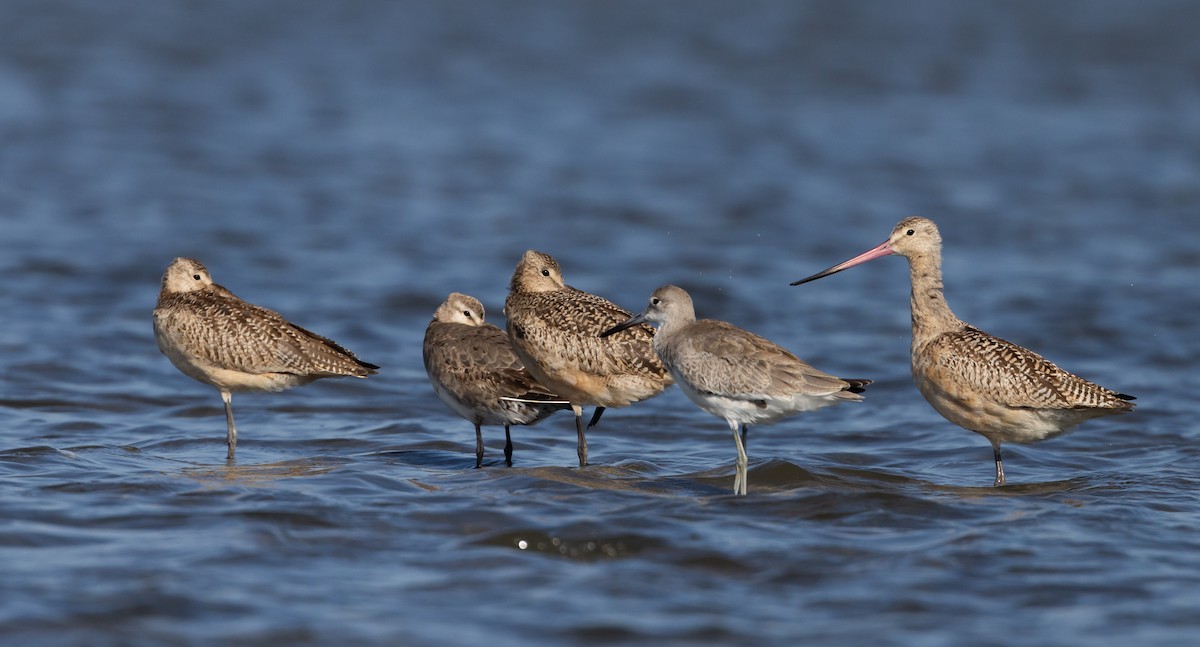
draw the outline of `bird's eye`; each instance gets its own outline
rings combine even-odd
[[[201,276],[198,274],[194,274],[193,277],[193,279],[197,281],[201,280]]]
[[[906,233],[906,235],[910,236],[914,235],[915,231],[912,229],[908,229]]]
[[[471,311],[467,310],[464,310],[463,313],[467,318],[471,318],[472,314]]]
[[[546,277],[550,277],[550,273],[548,269],[541,269],[541,274]]]
[[[654,305],[659,305],[660,301],[658,298],[652,298],[651,300],[651,304]]]

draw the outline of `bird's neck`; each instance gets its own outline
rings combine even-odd
[[[655,352],[662,358],[676,335],[690,324],[696,320],[693,317],[691,320],[673,319],[659,323],[655,331],[652,343]]]
[[[919,346],[944,333],[960,329],[965,324],[954,315],[949,307],[944,296],[940,252],[909,257],[911,288],[911,308],[913,332],[913,346],[914,352]]]
[[[166,305],[176,293],[169,291],[165,286],[160,290],[155,308],[160,308]]]

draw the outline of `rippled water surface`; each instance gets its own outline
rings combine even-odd
[[[924,645],[1195,644],[1200,631],[1200,452],[1196,444],[1200,171],[1200,6],[1186,2],[843,3],[839,2],[12,2],[0,3],[10,28],[0,43],[0,636],[5,644],[843,644]],[[639,311],[651,289],[670,281],[691,290],[701,316],[724,319],[780,342],[822,369],[876,380],[863,404],[830,408],[750,431],[750,497],[732,498],[734,447],[722,422],[694,408],[677,390],[627,409],[611,410],[590,436],[592,467],[577,470],[570,415],[515,430],[516,466],[503,466],[501,433],[489,428],[487,465],[474,470],[472,428],[435,399],[420,362],[421,335],[436,305],[452,290],[480,297],[497,324],[514,262],[530,247],[556,255],[568,282]],[[944,235],[947,296],[961,317],[1139,400],[1136,414],[1089,422],[1071,436],[1005,450],[1010,487],[993,489],[987,442],[940,419],[919,396],[908,375],[907,270],[890,258],[799,288],[786,284],[880,243],[897,219],[916,212],[937,219]],[[384,369],[370,380],[328,380],[278,395],[235,395],[241,439],[236,464],[226,465],[218,393],[179,374],[156,349],[149,322],[162,270],[178,255],[202,258],[222,285],[350,348]]]

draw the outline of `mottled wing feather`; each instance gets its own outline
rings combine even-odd
[[[368,374],[374,374],[380,367],[358,359],[354,353],[330,339],[317,334],[294,324],[287,324],[317,343],[317,347],[306,343],[306,347],[310,352],[310,358],[313,353],[320,353],[328,356],[329,361],[335,361],[339,359],[350,359]]]
[[[818,370],[771,341],[722,321],[699,320],[673,335],[672,341],[663,348],[664,355],[682,378],[695,388],[704,392],[731,398],[754,400],[800,393],[808,395],[827,395],[848,389],[851,383]]]
[[[425,365],[443,387],[464,405],[479,412],[490,412],[516,424],[531,422],[568,406],[560,402],[546,405],[501,400],[505,398],[556,401],[560,399],[537,382],[523,366],[513,350],[505,332],[492,325],[473,326],[457,323],[444,323],[434,321],[427,328],[423,351]],[[505,410],[515,415],[502,414]]]
[[[1124,396],[1067,372],[1033,351],[968,326],[962,330],[941,335],[932,341],[922,352],[922,356],[969,390],[979,393],[999,404],[1015,408],[1046,409],[1095,408],[1131,408]]]
[[[471,326],[462,324],[433,322],[428,329],[424,351],[426,365],[433,367],[444,377],[443,382],[460,400],[471,406],[492,406],[501,397],[548,399],[553,397],[530,376],[512,350],[506,334],[493,325]]]
[[[670,380],[652,348],[653,329],[642,324],[602,339],[600,333],[629,319],[632,314],[604,298],[568,287],[561,291],[511,295],[512,305],[506,307],[514,345],[520,345],[523,352],[535,357],[540,352],[534,347],[557,350],[558,357],[593,375],[647,374]]]
[[[155,316],[162,321],[162,330],[177,339],[182,347],[191,349],[207,362],[217,367],[251,374],[282,373],[317,376],[351,375],[364,376],[374,372],[374,366],[356,360],[353,354],[327,339],[290,324],[276,312],[219,293],[192,292],[171,295],[158,309]]]

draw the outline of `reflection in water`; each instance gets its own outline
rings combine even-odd
[[[345,461],[326,457],[311,458],[290,460],[273,463],[249,465],[232,462],[219,466],[205,466],[185,467],[179,472],[183,476],[216,486],[223,486],[232,484],[254,486],[268,486],[274,481],[290,478],[314,477],[329,473],[345,463]]]

